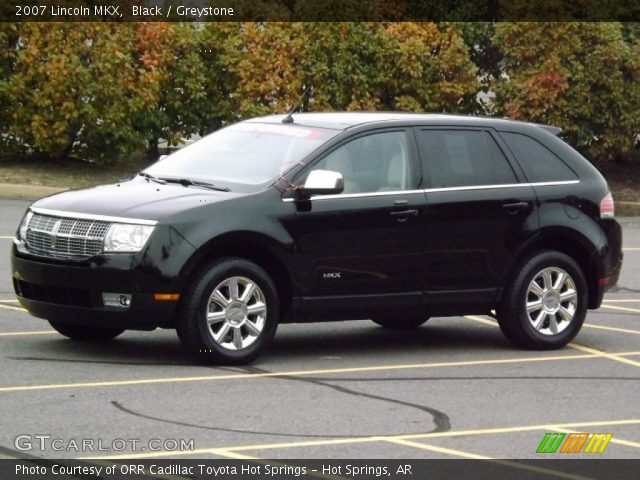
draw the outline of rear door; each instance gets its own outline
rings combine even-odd
[[[487,305],[493,302],[500,286],[504,283],[510,258],[537,227],[535,191],[524,180],[518,166],[508,156],[500,138],[489,129],[443,128],[415,128],[419,149],[425,175],[427,210],[426,214],[425,283],[428,304],[432,305],[457,303]]]

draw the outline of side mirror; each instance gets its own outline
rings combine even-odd
[[[344,188],[344,182],[342,174],[338,172],[326,170],[312,170],[309,174],[303,187],[298,190],[302,196],[307,198],[313,195],[322,195],[339,194],[343,192]]]

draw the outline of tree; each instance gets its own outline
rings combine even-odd
[[[501,67],[501,52],[499,46],[494,43],[495,28],[496,24],[491,22],[460,22],[455,24],[468,49],[470,59],[478,69],[478,74],[481,84],[482,90],[486,92],[490,91],[495,80],[499,78],[502,72]]]
[[[444,112],[472,112],[476,107],[475,97],[479,89],[478,70],[470,60],[466,46],[454,25],[439,26],[434,23],[394,23],[386,25],[386,59],[384,67],[385,108],[397,110]]]
[[[12,23],[0,23],[0,112],[9,112],[15,100],[11,95],[9,88],[11,80],[15,70],[17,45],[19,40],[19,30],[20,24]],[[14,136],[11,131],[11,126],[12,120],[11,116],[6,113],[0,116],[0,146],[5,153],[11,153],[20,150],[21,145]]]
[[[26,23],[20,25],[19,38],[15,44],[12,76],[5,83],[6,94],[12,99],[6,111],[11,123],[8,129],[9,136],[21,144],[25,151],[53,158],[65,158],[72,154],[97,159],[113,158],[140,147],[142,138],[132,120],[131,111],[138,107],[138,88],[135,64],[130,53],[134,40],[134,30],[132,24],[90,23]]]
[[[356,110],[467,111],[472,108],[478,88],[476,69],[470,60],[464,43],[453,26],[439,27],[435,24],[391,23],[271,23],[261,24],[249,23],[242,26],[239,34],[226,51],[225,62],[238,79],[237,94],[242,117],[285,111],[296,102],[305,86],[313,85],[312,97],[306,106],[316,111],[331,110]]]
[[[633,142],[633,134],[640,124],[640,58],[635,50],[623,40],[621,26],[617,23],[510,23],[498,24],[494,43],[502,47],[504,74],[496,88],[498,106],[503,113],[510,117],[537,122],[554,124],[563,128],[565,137],[573,144],[596,160],[611,160],[630,150]]]
[[[166,140],[168,144],[174,146],[200,130],[202,117],[201,111],[211,100],[207,98],[206,75],[201,54],[201,33],[196,25],[188,23],[141,23],[136,25],[135,44],[133,55],[137,66],[140,103],[136,109],[136,126],[148,143],[148,153],[153,159],[158,157],[158,143],[160,139]]]

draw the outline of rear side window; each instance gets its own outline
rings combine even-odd
[[[508,184],[519,183],[508,161],[490,134],[485,131],[447,130],[421,130],[418,134],[428,174],[428,183],[433,188]]]
[[[576,174],[557,156],[539,142],[525,135],[516,133],[500,132],[501,135],[517,158],[529,182],[547,182],[573,180],[577,178]]]

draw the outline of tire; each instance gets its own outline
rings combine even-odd
[[[73,340],[91,342],[102,342],[111,340],[125,331],[124,329],[102,328],[71,324],[53,320],[49,320],[49,322],[54,329],[61,334]]]
[[[400,313],[395,316],[388,316],[371,318],[373,322],[385,328],[396,330],[410,330],[415,329],[427,322],[430,317],[417,315],[404,315]]]
[[[224,258],[207,265],[196,273],[188,288],[180,308],[180,313],[177,325],[177,333],[185,349],[200,362],[211,364],[246,364],[258,357],[274,336],[279,322],[279,299],[275,285],[269,275],[259,266],[249,261],[239,258]]]
[[[497,312],[497,319],[503,333],[512,343],[520,347],[537,350],[547,350],[561,348],[570,342],[577,334],[584,323],[588,302],[588,291],[585,277],[580,267],[571,257],[557,251],[542,251],[528,257],[520,263],[516,270],[515,277],[505,292],[501,305]]]

